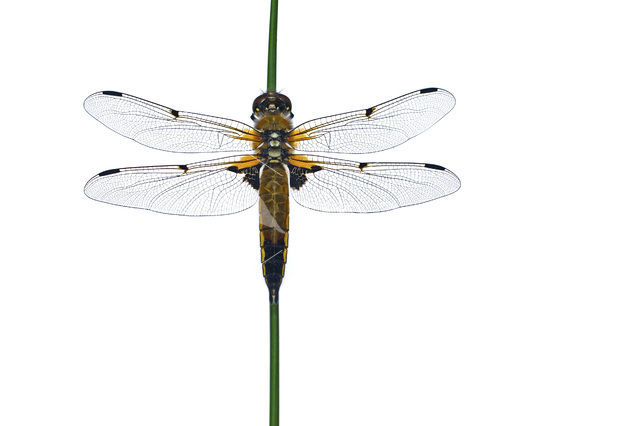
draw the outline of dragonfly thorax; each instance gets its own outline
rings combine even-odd
[[[277,132],[270,132],[268,136],[269,144],[270,146],[275,147],[279,147],[281,143],[281,134]]]
[[[278,159],[282,158],[284,154],[283,150],[279,147],[276,147],[272,146],[268,148],[267,153],[269,157],[270,158],[274,159]]]
[[[288,130],[278,129],[279,130],[270,129],[266,129],[261,132],[262,136],[262,141],[257,150],[262,157],[269,161],[282,161],[289,155],[292,148],[287,142]]]

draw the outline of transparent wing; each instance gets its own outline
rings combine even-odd
[[[124,136],[149,147],[166,151],[188,153],[235,151],[246,151],[254,148],[254,144],[260,142],[260,135],[253,127],[234,120],[175,110],[131,95],[112,91],[102,91],[89,96],[84,103],[85,110],[93,117],[110,129]]]
[[[233,156],[214,160],[181,165],[141,167],[136,167],[106,170],[91,178],[85,186],[85,194],[95,200],[117,205],[145,209],[170,214],[193,216],[224,215],[242,211],[252,206],[257,201],[258,195],[259,170],[262,165],[255,156]]]
[[[409,93],[381,104],[365,109],[316,119],[303,123],[292,130],[289,135],[289,139],[296,150],[303,151],[346,153],[370,153],[388,149],[403,143],[428,129],[446,115],[455,105],[455,97],[444,89],[428,88]]]
[[[342,212],[365,213],[386,211],[401,207],[427,202],[456,192],[460,187],[460,181],[454,173],[440,166],[422,163],[393,163],[387,162],[361,163],[345,160],[314,156],[307,157],[294,154],[289,161],[291,192],[292,196],[300,205],[315,210],[326,212]]]

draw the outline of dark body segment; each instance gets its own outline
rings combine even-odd
[[[260,178],[259,199],[261,258],[264,277],[269,290],[272,303],[277,303],[279,288],[283,280],[287,254],[289,223],[289,185],[286,167],[280,162],[272,162],[264,166]]]

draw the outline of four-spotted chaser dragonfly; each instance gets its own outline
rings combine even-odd
[[[260,244],[263,273],[273,303],[277,303],[278,291],[283,278],[288,246],[289,194],[302,206],[322,212],[379,212],[426,202],[454,193],[461,186],[458,177],[446,168],[434,164],[403,162],[361,162],[303,154],[308,152],[369,153],[385,150],[399,145],[428,129],[448,113],[455,106],[455,97],[445,89],[427,88],[410,93],[369,108],[311,120],[294,127],[291,101],[282,93],[269,91],[257,97],[253,103],[252,126],[234,120],[176,110],[130,95],[113,91],[102,91],[89,96],[83,104],[87,112],[111,130],[149,147],[166,151],[185,153],[245,152],[239,155],[180,165],[120,168],[103,171],[89,180],[85,187],[86,196],[98,201],[170,214],[196,216],[231,214],[247,209],[259,201]]]

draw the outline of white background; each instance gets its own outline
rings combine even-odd
[[[640,425],[638,222],[639,77],[637,16],[629,2],[549,1],[299,1],[281,0],[278,88],[292,98],[297,121],[369,106],[416,89],[433,86],[449,89],[459,100],[453,112],[425,134],[392,151],[359,157],[362,161],[399,160],[439,163],[460,175],[463,185],[457,194],[425,205],[375,215],[330,215],[292,206],[289,263],[281,294],[281,425],[297,425]],[[182,218],[111,206],[88,200],[81,191],[86,180],[101,170],[125,166],[180,163],[211,158],[156,152],[110,132],[82,110],[83,98],[98,90],[121,90],[179,109],[249,120],[251,102],[266,86],[268,1],[112,1],[104,2],[13,2],[3,7],[1,21],[2,254],[0,308],[0,425],[87,425],[266,425],[268,406],[268,303],[259,263],[257,208],[228,217]]]

